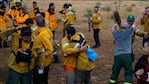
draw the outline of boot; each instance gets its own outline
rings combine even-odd
[[[101,46],[97,45],[95,45],[91,48],[99,48]]]

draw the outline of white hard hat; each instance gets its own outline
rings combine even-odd
[[[16,2],[21,2],[21,0],[16,0]]]

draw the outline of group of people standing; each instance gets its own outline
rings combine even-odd
[[[41,12],[38,6],[36,1],[33,2],[33,9],[31,14],[28,13],[26,7],[23,5],[21,0],[14,0],[12,7],[8,9],[8,13],[6,12],[6,8],[5,4],[0,4],[0,47],[5,46],[3,47],[8,47],[8,41],[11,43],[12,52],[8,60],[8,77],[5,84],[48,84],[48,77],[49,67],[53,62],[59,63],[60,61],[57,52],[55,44],[55,36],[56,38],[55,32],[58,27],[57,22],[57,15],[55,12],[55,3],[49,3],[49,8],[45,12]],[[132,65],[134,57],[132,46],[134,35],[138,35],[143,37],[143,47],[144,45],[143,51],[144,51],[143,55],[140,59],[136,65],[135,70],[135,74],[138,79],[138,84],[149,84],[149,76],[148,72],[149,70],[148,66],[149,44],[148,40],[149,38],[148,32],[149,22],[149,9],[148,7],[140,11],[139,16],[135,19],[133,15],[128,16],[127,23],[121,22],[120,25],[115,24],[112,29],[112,33],[115,41],[114,58],[114,62],[112,70],[112,74],[109,83],[112,84],[117,84],[118,75],[122,67],[124,67],[125,73],[125,79],[124,84],[132,84],[133,80],[132,79],[133,74]],[[66,73],[66,84],[81,84],[83,83],[88,84],[92,84],[91,77],[91,72],[95,67],[95,61],[90,60],[87,55],[86,50],[90,47],[86,40],[86,39],[83,33],[76,31],[75,25],[76,16],[75,11],[72,6],[72,4],[65,3],[62,9],[58,12],[62,15],[61,21],[63,32],[63,38],[61,41],[61,49],[63,56],[62,55],[63,61],[62,59],[64,69]],[[99,33],[102,27],[102,15],[99,10],[98,6],[94,6],[94,12],[89,20],[92,25],[95,44],[91,48],[99,48],[101,45],[99,37]],[[140,22],[145,25],[145,31],[143,32],[139,30],[135,29]],[[12,20],[13,24],[13,28],[8,28],[8,20]]]
[[[11,45],[12,51],[12,52],[9,57],[8,62],[8,76],[5,84],[48,84],[48,77],[49,67],[52,63],[53,62],[59,63],[60,62],[55,45],[55,32],[58,27],[57,24],[57,19],[55,11],[55,4],[53,3],[49,3],[49,8],[45,12],[41,12],[38,6],[36,1],[33,2],[33,9],[30,15],[27,11],[27,9],[24,4],[23,6],[21,0],[14,0],[14,1],[11,8],[6,13],[6,8],[5,4],[1,3],[0,8],[0,14],[1,18],[0,27],[0,47],[10,47],[7,45]],[[90,73],[95,67],[95,61],[91,61],[88,57],[86,51],[90,46],[88,44],[83,33],[79,32],[77,32],[74,25],[76,17],[75,12],[71,4],[70,4],[65,3],[63,7],[59,12],[62,16],[61,20],[62,24],[63,34],[63,38],[61,42],[61,50],[63,54],[62,58],[63,58],[62,62],[63,62],[64,69],[66,72],[66,84],[81,84],[83,83],[88,84],[92,84]],[[96,46],[93,47],[96,48],[100,46],[99,41],[99,39],[97,39],[101,22],[101,14],[98,14],[98,8],[96,5],[95,9],[95,12],[93,16],[90,21],[94,24],[95,23],[96,24],[92,27],[95,28],[95,33],[97,33],[93,36],[95,37]],[[10,28],[8,28],[8,22],[10,19],[13,23],[13,26]],[[10,44],[7,43],[10,42]],[[5,45],[2,44],[5,43]]]

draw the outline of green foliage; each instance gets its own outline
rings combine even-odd
[[[92,10],[90,9],[86,9],[86,11],[84,15],[86,17],[90,17],[92,13]]]

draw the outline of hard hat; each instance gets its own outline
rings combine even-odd
[[[127,21],[130,22],[134,22],[135,18],[133,15],[129,15],[127,18]]]

